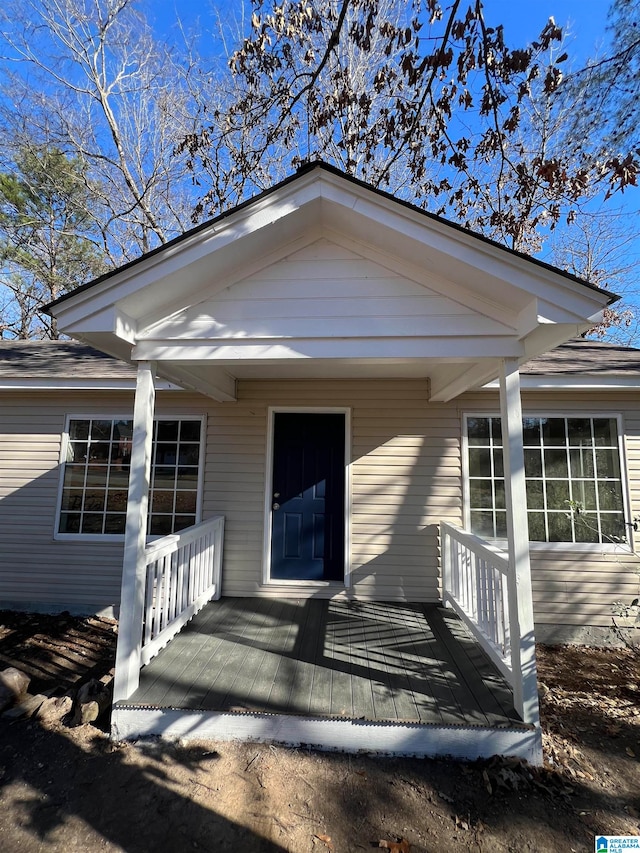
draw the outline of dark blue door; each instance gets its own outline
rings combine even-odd
[[[323,413],[276,413],[274,423],[274,458],[273,462],[271,575],[272,579],[340,581],[344,580],[345,450],[345,414]]]

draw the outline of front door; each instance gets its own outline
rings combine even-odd
[[[275,580],[322,581],[344,581],[345,525],[345,415],[340,413],[281,413],[274,414],[273,473],[271,499],[272,532],[271,553],[271,578]]]

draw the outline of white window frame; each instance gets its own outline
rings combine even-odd
[[[59,531],[67,453],[69,442],[70,422],[76,420],[106,420],[113,421],[124,420],[133,421],[133,412],[108,414],[101,412],[92,413],[70,413],[65,416],[65,424],[61,442],[59,465],[59,479],[53,538],[58,541],[81,542],[122,543],[125,538],[124,534],[94,533],[68,533]],[[169,420],[191,420],[200,422],[200,450],[198,468],[198,483],[196,493],[196,524],[202,520],[202,509],[204,489],[204,471],[206,451],[206,415],[202,413],[174,412],[162,412],[154,414],[154,422]],[[153,541],[163,537],[159,534],[146,536],[148,541]]]
[[[269,406],[267,413],[265,483],[264,518],[264,530],[262,580],[263,586],[288,587],[292,593],[296,588],[301,595],[313,590],[330,589],[349,589],[351,585],[351,509],[352,501],[351,444],[351,407],[333,407]],[[344,450],[345,476],[345,524],[344,582],[330,581],[311,581],[272,579],[270,575],[271,565],[272,515],[272,484],[273,476],[275,413],[291,413],[312,414],[332,413],[345,414],[345,446]]]
[[[536,411],[523,410],[522,418],[569,418],[612,419],[616,421],[624,520],[625,524],[632,520],[625,444],[623,429],[623,417],[620,412],[567,410],[553,410]],[[530,549],[536,551],[575,551],[587,553],[631,553],[635,553],[634,529],[626,525],[628,539],[627,543],[586,543],[529,541]],[[466,530],[471,530],[468,425],[468,420],[472,418],[501,418],[500,411],[494,408],[486,410],[476,410],[464,412],[462,416],[461,465],[463,484],[463,517]],[[491,539],[500,547],[506,546],[506,539]]]

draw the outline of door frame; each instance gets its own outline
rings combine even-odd
[[[331,589],[335,590],[350,589],[351,583],[351,408],[336,406],[269,406],[267,412],[267,423],[265,457],[264,533],[262,569],[262,586],[288,586],[292,593],[303,595],[311,590]],[[272,501],[272,489],[274,454],[275,413],[321,414],[330,413],[344,414],[344,442],[344,469],[345,473],[344,518],[344,582],[328,581],[311,581],[271,579]]]

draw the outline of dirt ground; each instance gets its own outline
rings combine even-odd
[[[402,853],[433,853],[437,851],[593,851],[595,834],[640,834],[640,655],[627,649],[605,650],[581,647],[539,647],[539,658],[546,767],[535,770],[518,762],[502,760],[465,764],[442,760],[382,759],[249,744],[143,742],[136,744],[111,743],[103,728],[0,717],[0,850],[16,853],[95,851],[138,853],[197,851],[306,851],[343,853],[382,847]],[[32,616],[0,612],[0,669],[14,663],[32,675],[31,691],[72,690],[87,679],[107,674],[113,665],[116,626],[106,620]]]

